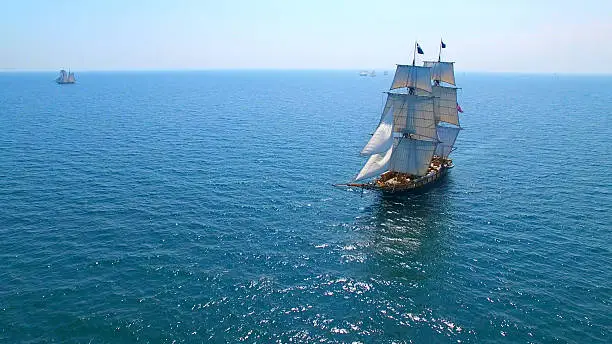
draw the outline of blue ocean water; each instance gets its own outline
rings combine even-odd
[[[535,342],[610,342],[612,333],[612,175],[612,128],[612,77],[459,73],[460,103],[465,112],[452,172],[441,184],[427,192],[405,197],[383,197],[376,193],[332,188],[332,183],[349,181],[365,161],[357,154],[378,122],[383,96],[393,76],[359,77],[356,72],[308,71],[227,71],[219,72],[171,72],[77,73],[77,85],[55,85],[55,73],[0,73],[0,342],[175,343],[224,342]]]

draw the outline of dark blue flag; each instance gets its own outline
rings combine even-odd
[[[441,48],[446,48],[446,44],[442,41],[441,42]]]
[[[417,42],[417,53],[420,54],[424,54],[424,53],[419,44]]]

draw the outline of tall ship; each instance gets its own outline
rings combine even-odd
[[[441,61],[441,52],[447,46],[441,39],[438,61],[424,61],[422,66],[416,66],[416,54],[424,54],[421,48],[416,41],[412,65],[398,65],[381,116],[378,126],[369,141],[361,151],[361,155],[370,157],[351,183],[336,185],[368,189],[379,190],[385,193],[408,192],[424,188],[444,177],[454,165],[448,155],[453,151],[456,139],[461,129],[458,113],[463,112],[457,102],[457,89],[455,85],[454,62]]]
[[[68,72],[68,74],[65,70],[61,70],[60,73],[60,75],[56,78],[56,82],[59,84],[73,84],[75,83],[75,79],[74,74],[73,72]]]

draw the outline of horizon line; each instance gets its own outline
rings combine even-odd
[[[107,72],[197,72],[226,71],[340,71],[344,72],[353,71],[392,71],[396,68],[302,68],[275,68],[253,67],[240,67],[238,68],[129,68],[107,69],[76,69],[68,68],[74,72],[98,72],[102,73]],[[542,72],[520,71],[497,71],[475,70],[455,70],[456,74],[464,73],[487,74],[517,74],[540,75],[612,75],[612,72],[592,72],[584,71],[570,72],[566,71],[560,72]],[[65,68],[55,69],[49,69],[45,68],[37,69],[0,68],[0,73],[38,73],[57,72]]]

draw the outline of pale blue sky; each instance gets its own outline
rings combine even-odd
[[[262,0],[256,1],[164,1],[110,0],[102,1],[22,0],[2,2],[0,26],[0,70],[55,70],[66,67],[75,70],[208,69],[258,68],[275,69],[390,69],[397,63],[410,63],[415,39],[422,45],[426,58],[437,58],[439,39],[443,37],[448,46],[443,55],[447,60],[455,60],[457,71],[592,73],[612,73],[612,0],[556,1],[541,0],[483,1],[407,1]]]

